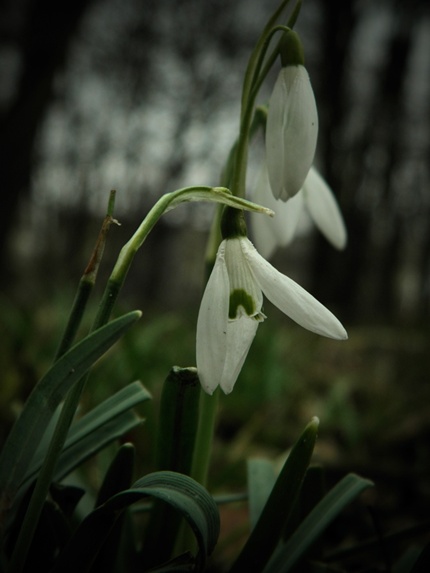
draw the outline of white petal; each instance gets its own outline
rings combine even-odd
[[[253,214],[251,217],[251,230],[254,241],[260,253],[267,259],[271,257],[275,251],[277,246],[277,243],[273,229],[263,217]]]
[[[250,219],[253,237],[259,251],[265,258],[269,258],[275,250],[277,245],[276,233],[274,231],[273,219],[277,217],[275,212],[275,217],[270,217],[271,221],[268,221],[269,217],[261,216],[255,213],[250,215]],[[268,178],[266,162],[264,161],[252,193],[252,200],[257,203],[267,206],[272,205],[272,210],[274,210],[273,205],[277,207],[278,203],[271,192],[270,185]]]
[[[255,336],[259,322],[254,318],[244,315],[238,319],[228,322],[227,329],[227,350],[223,373],[220,385],[223,391],[227,394],[231,392],[237,379],[247,355],[252,342]]]
[[[306,180],[303,190],[307,207],[315,224],[331,244],[338,249],[342,249],[346,246],[347,238],[347,233],[343,217],[336,200],[330,188],[322,177],[314,167],[312,167]]]
[[[314,159],[318,130],[318,117],[315,99],[307,71],[302,65],[297,66],[288,66],[281,69],[270,98],[266,128],[266,155],[270,183],[274,196],[285,201],[296,194],[302,187]]]
[[[285,246],[289,244],[294,237],[298,224],[303,212],[303,199],[301,191],[287,202],[276,200],[271,192],[268,177],[266,164],[264,164],[258,179],[256,187],[252,196],[254,201],[270,208],[275,212],[275,217],[269,217],[257,214],[251,214],[251,225],[253,233],[254,241],[260,254],[265,258],[270,258],[277,246]]]
[[[250,316],[260,316],[261,310],[263,303],[263,296],[261,291],[252,274],[247,261],[244,256],[242,250],[242,246],[243,238],[234,238],[225,241],[225,259],[230,288],[230,296],[235,290],[244,291],[248,295],[252,301],[253,308],[251,312]],[[241,314],[245,314],[246,309],[241,306],[236,311]]]
[[[347,334],[344,328],[337,318],[325,307],[304,289],[292,280],[278,271],[259,254],[250,242],[245,251],[246,256],[249,261],[252,271],[264,294],[274,305],[300,325],[309,330],[321,335],[336,339],[347,339]]]
[[[275,211],[275,215],[273,218],[276,224],[276,233],[279,246],[285,246],[291,242],[295,235],[300,220],[302,216],[304,204],[303,194],[300,192],[286,202],[281,201],[277,201],[277,210],[273,209]]]
[[[207,393],[212,394],[221,381],[223,374],[226,354],[227,328],[230,289],[228,275],[224,257],[225,242],[222,242],[219,248],[215,264],[208,282],[201,303],[197,323],[196,348],[196,361],[199,378],[203,388]]]

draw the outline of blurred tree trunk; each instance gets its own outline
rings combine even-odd
[[[372,104],[359,138],[347,152],[336,148],[341,127],[345,121],[342,89],[346,86],[345,55],[349,53],[355,25],[351,1],[339,5],[325,4],[326,11],[324,51],[328,77],[324,83],[323,101],[327,102],[326,120],[322,127],[324,148],[323,165],[326,177],[335,191],[339,193],[340,204],[348,230],[349,241],[345,252],[336,252],[319,233],[316,237],[312,265],[312,292],[320,299],[338,306],[345,320],[354,319],[398,317],[398,289],[397,276],[401,265],[400,254],[402,247],[402,214],[396,204],[396,189],[393,183],[393,176],[401,163],[407,160],[404,127],[405,122],[403,92],[412,47],[413,21],[417,14],[397,12],[387,49],[384,70],[378,77]],[[380,189],[377,196],[368,198],[370,204],[358,209],[357,198],[360,189],[366,182],[375,183],[376,178]]]
[[[321,2],[324,21],[322,25],[323,35],[321,42],[323,54],[322,58],[324,75],[320,82],[320,89],[323,112],[320,116],[320,130],[319,143],[322,149],[322,166],[325,178],[338,196],[342,186],[342,174],[338,168],[339,161],[335,161],[340,153],[336,143],[345,120],[345,108],[344,89],[346,82],[346,58],[350,51],[350,43],[353,37],[357,22],[353,0],[346,0],[341,3]],[[341,206],[347,225],[349,237],[348,256],[333,249],[319,233],[316,237],[311,266],[311,292],[326,303],[335,302],[346,316],[351,308],[351,303],[358,275],[363,267],[366,247],[362,239],[367,234],[368,218],[366,214],[358,213],[354,205],[355,190],[351,185],[342,199]],[[357,178],[351,179],[350,184],[356,184]]]
[[[32,157],[37,133],[53,94],[54,80],[58,71],[62,69],[73,34],[85,11],[90,4],[90,0],[66,0],[59,2],[52,0],[33,0],[29,2],[21,2],[21,11],[25,10],[23,29],[8,29],[4,36],[19,52],[21,73],[14,99],[0,117],[0,147],[1,167],[2,223],[0,227],[0,268],[4,269],[7,256],[7,240],[15,219],[21,198],[28,194],[31,175]],[[3,2],[2,10],[13,10]],[[16,23],[16,19],[11,19],[12,23]]]

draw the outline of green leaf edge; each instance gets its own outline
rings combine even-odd
[[[372,481],[351,473],[346,476],[331,489],[327,494],[307,516],[285,544],[280,544],[275,551],[267,565],[264,569],[264,573],[286,573],[291,570],[304,555],[311,545],[340,512],[366,489],[375,485]]]

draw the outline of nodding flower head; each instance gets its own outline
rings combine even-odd
[[[266,156],[270,185],[275,198],[285,201],[294,196],[302,187],[314,159],[318,132],[318,117],[315,99],[308,73],[302,62],[302,51],[297,48],[296,43],[299,42],[297,34],[290,32],[285,35],[290,40],[281,54],[292,53],[290,58],[284,56],[282,60],[284,64],[278,75],[269,103],[266,130]]]
[[[211,395],[219,385],[226,394],[231,392],[245,360],[259,324],[266,318],[262,311],[263,303],[263,294],[277,307],[301,326],[318,334],[336,339],[347,339],[347,333],[337,318],[310,294],[291,279],[279,272],[260,255],[246,236],[238,235],[223,240],[219,247],[215,263],[201,302],[197,324],[196,356],[198,373],[203,389]]]

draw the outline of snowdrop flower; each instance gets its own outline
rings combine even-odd
[[[263,303],[263,294],[284,313],[304,328],[321,335],[336,339],[347,339],[347,334],[343,326],[333,314],[304,289],[292,280],[278,271],[259,254],[244,233],[223,234],[225,238],[220,244],[214,266],[203,296],[198,316],[196,354],[198,374],[204,390],[211,395],[219,385],[226,394],[231,392],[245,360],[257,330],[258,324],[266,318],[262,311]]]
[[[318,132],[318,117],[315,99],[308,73],[303,65],[303,54],[297,34],[291,31],[286,36],[287,42],[285,47],[286,55],[283,59],[284,65],[280,71],[271,96],[269,102],[266,130],[266,156],[270,185],[275,198],[285,201],[295,195],[302,187],[314,159]]]
[[[301,190],[292,198],[285,202],[274,198],[270,190],[266,166],[264,164],[259,177],[253,195],[253,200],[266,206],[273,210],[276,214],[273,218],[251,215],[251,222],[253,234],[258,250],[265,258],[269,258],[278,246],[287,246],[296,235],[303,218],[307,215],[319,230],[334,247],[340,250],[346,247],[347,233],[343,217],[333,192],[315,167],[311,167]]]

